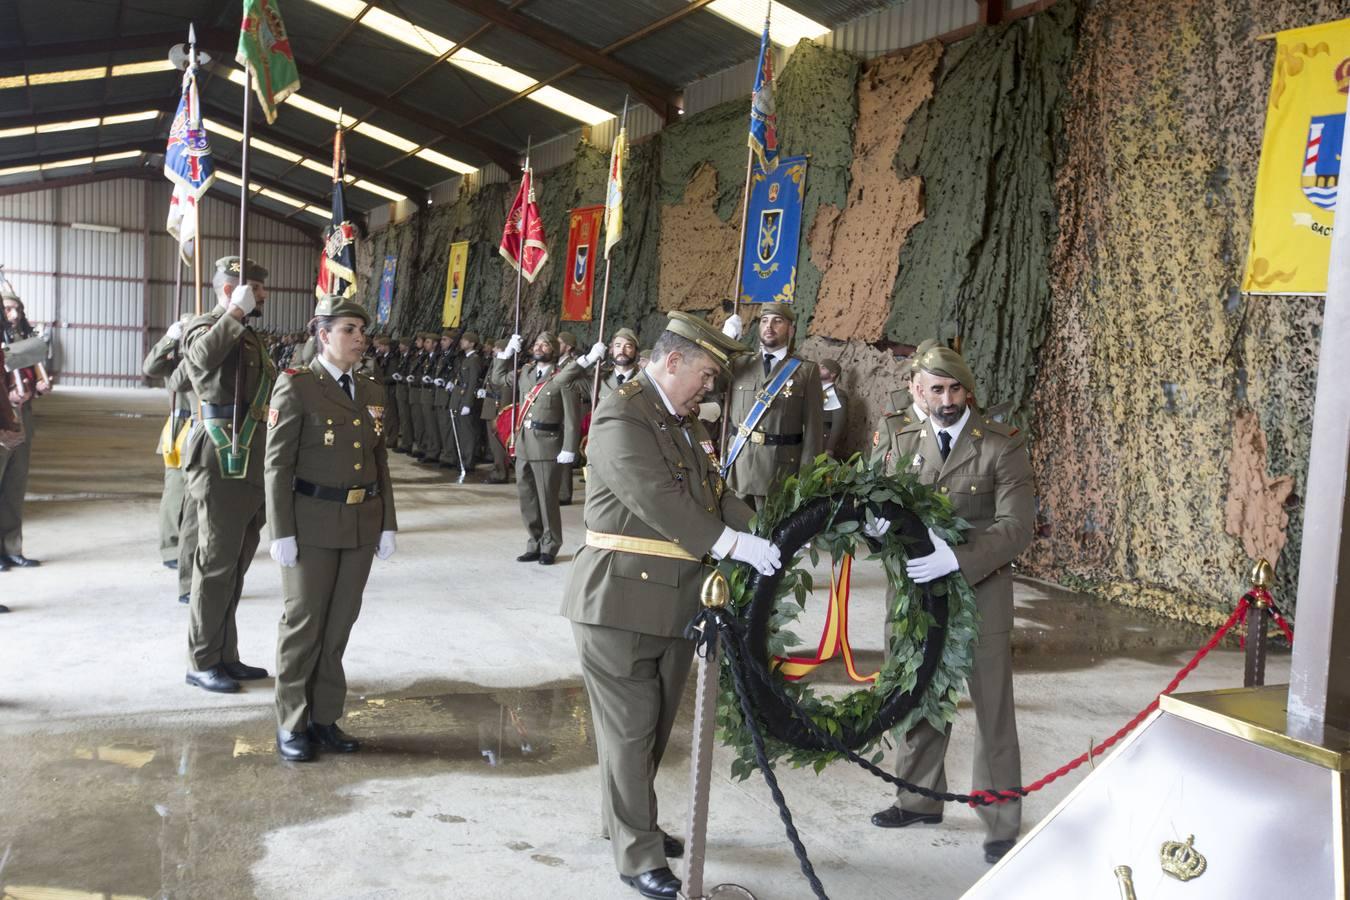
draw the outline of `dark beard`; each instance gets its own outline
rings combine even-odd
[[[534,353],[532,356],[533,360],[538,363],[551,363],[555,361],[552,353]]]
[[[954,414],[944,414],[941,407],[930,412],[930,416],[943,427],[949,427],[957,423],[964,414],[966,410],[966,406],[961,406],[955,410]]]
[[[631,367],[634,363],[634,358],[630,356],[614,356],[613,360],[615,367],[626,368]]]

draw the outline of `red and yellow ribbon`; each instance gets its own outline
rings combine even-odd
[[[837,654],[841,655],[849,678],[857,683],[873,683],[879,674],[862,675],[856,670],[848,637],[848,609],[851,581],[852,556],[846,556],[838,566],[832,565],[832,579],[827,619],[814,657],[774,657],[774,664],[787,680],[793,681],[801,679]]]

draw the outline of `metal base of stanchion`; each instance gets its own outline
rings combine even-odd
[[[678,894],[679,900],[717,900],[717,898],[739,898],[739,900],[756,900],[755,895],[742,886],[733,884],[722,884],[711,889],[709,893],[695,896],[687,894],[682,891]]]

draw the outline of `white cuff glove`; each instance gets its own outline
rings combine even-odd
[[[245,284],[240,284],[234,288],[230,295],[230,305],[237,307],[242,311],[245,316],[249,315],[256,307],[256,301],[253,295],[251,285]]]
[[[703,402],[698,405],[698,411],[697,416],[701,421],[714,422],[720,419],[721,415],[721,408],[719,404],[712,402]]]
[[[741,336],[743,332],[743,324],[738,314],[730,314],[722,326],[723,333],[734,340],[738,340]]]
[[[444,379],[438,378],[434,378],[433,383],[437,386],[445,387],[445,383]]]
[[[386,560],[394,554],[396,546],[395,537],[395,532],[391,531],[382,531],[380,536],[376,551],[376,556],[382,560]]]
[[[865,523],[862,529],[864,535],[869,538],[874,539],[879,539],[889,532],[891,524],[889,519],[881,518],[877,518],[869,523]]]
[[[403,381],[403,376],[399,373],[395,372],[391,374],[394,381]]]
[[[908,576],[917,584],[924,584],[945,576],[959,569],[959,565],[951,546],[929,528],[928,533],[935,549],[932,554],[916,559],[910,559],[906,565]]]
[[[486,398],[486,389],[481,388],[476,391],[476,397],[480,399]]]
[[[743,532],[736,535],[736,541],[729,554],[732,559],[749,564],[763,575],[769,575],[781,567],[781,553],[779,548],[770,541],[748,533]]]
[[[183,329],[182,321],[176,320],[169,325],[166,331],[166,337],[174,341],[181,340]]]
[[[565,465],[574,463],[577,455],[573,452],[564,450],[565,451],[560,451],[556,458],[556,463]]]
[[[471,414],[471,406],[463,406],[460,411],[460,416],[467,416]]]
[[[283,567],[295,567],[298,556],[298,550],[297,539],[293,536],[272,540],[269,551],[271,558]]]
[[[432,379],[431,376],[426,375],[422,376],[423,385],[428,385],[432,383]]]
[[[578,363],[584,368],[588,368],[592,365],[604,359],[607,348],[603,342],[595,342],[587,353],[578,359]]]

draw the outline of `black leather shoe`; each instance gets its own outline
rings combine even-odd
[[[7,613],[11,611],[9,607],[0,604],[0,614]]]
[[[425,458],[426,454],[421,451],[411,451],[411,456],[415,459],[420,460]]]
[[[223,693],[232,693],[240,690],[240,684],[226,673],[223,666],[217,665],[201,671],[189,671],[186,675],[185,680],[188,685],[196,686],[208,691]]]
[[[232,678],[240,681],[265,679],[269,674],[265,668],[250,666],[239,661],[223,663],[223,668],[226,674]]]
[[[991,864],[999,862],[1012,848],[1015,844],[1015,840],[998,840],[984,843],[984,857],[986,862]]]
[[[540,553],[538,561],[540,565],[549,566],[553,565],[556,559],[555,554]]]
[[[19,555],[6,555],[0,557],[0,561],[11,567],[18,567],[22,568],[37,567],[41,565],[39,561]]]
[[[310,723],[307,733],[310,741],[325,749],[341,753],[349,753],[358,751],[361,745],[359,741],[342,731],[337,724],[323,725]]]
[[[5,563],[3,559],[0,559],[0,572],[8,571],[9,567],[7,563]]]
[[[305,732],[292,732],[279,729],[277,733],[277,749],[280,756],[287,761],[303,762],[312,760],[315,756],[314,750],[310,740]]]
[[[943,820],[942,813],[932,814],[909,812],[893,806],[874,814],[871,818],[871,823],[875,826],[885,828],[901,828],[916,824],[940,824]]]
[[[641,896],[658,900],[676,900],[682,883],[667,866],[645,872],[635,876],[620,875],[620,880],[624,883],[637,889]]]
[[[507,478],[493,475],[483,480],[485,484],[504,484],[508,482]]]
[[[178,603],[186,605],[190,603],[190,594],[183,594],[178,597]]]
[[[541,559],[541,554],[537,551],[529,551],[522,554],[516,558],[516,561],[521,562],[534,562]]]
[[[683,857],[684,853],[684,845],[681,840],[668,834],[663,832],[663,847],[665,856],[669,859],[678,859]]]
[[[178,566],[178,560],[176,559],[163,560],[163,566],[168,569],[173,570],[177,570]]]
[[[564,507],[572,505],[573,501],[572,499],[559,500],[559,505]]]

